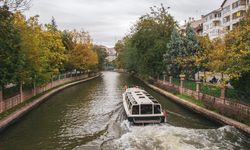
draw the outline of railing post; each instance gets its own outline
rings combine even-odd
[[[20,100],[22,104],[23,101],[23,94],[22,81],[20,84],[20,90],[19,88],[20,92]]]
[[[200,88],[201,83],[202,82],[198,81],[196,83],[196,98],[198,101],[199,97],[200,90],[201,86]]]
[[[169,84],[172,85],[172,78],[174,77],[170,76],[169,77]]]
[[[183,94],[184,90],[183,92],[183,84],[185,79],[185,75],[183,74],[179,76],[180,78],[180,94]]]
[[[221,89],[221,93],[220,98],[224,100],[224,104],[225,102],[225,98],[226,90],[226,86],[222,86]]]
[[[53,87],[53,76],[51,79],[51,90]]]

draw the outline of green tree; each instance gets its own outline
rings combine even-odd
[[[183,39],[185,49],[184,51],[184,55],[183,55],[177,59],[180,63],[182,67],[182,72],[186,74],[189,77],[187,78],[193,79],[194,77],[194,75],[198,70],[197,66],[195,64],[196,61],[195,61],[197,53],[200,51],[200,48],[195,31],[194,30],[191,26],[189,22],[188,25],[187,24],[185,35]]]
[[[166,49],[166,44],[170,39],[172,31],[176,24],[172,16],[168,12],[166,8],[162,4],[161,7],[157,7],[151,8],[151,12],[141,17],[138,21],[133,27],[129,36],[129,41],[125,46],[122,56],[123,60],[128,60],[126,69],[133,70],[138,73],[144,75],[156,76],[162,73],[164,70],[163,54],[165,53]]]
[[[180,64],[178,63],[177,58],[185,55],[184,50],[184,44],[182,35],[178,32],[176,28],[174,28],[171,35],[171,39],[167,45],[167,50],[165,54],[164,55],[164,59],[166,66],[166,71],[171,75],[178,76],[181,72]]]
[[[24,56],[21,52],[21,46],[20,48],[21,43],[21,39],[20,34],[16,27],[14,25],[14,19],[13,14],[9,11],[7,6],[2,6],[4,7],[0,7],[0,84],[3,89],[6,84],[11,83],[16,83],[20,80],[18,74],[20,74],[23,67]]]
[[[102,46],[95,45],[93,48],[97,55],[98,59],[98,68],[99,70],[103,70],[104,68],[104,66],[106,62],[105,57],[106,59],[107,55],[105,51],[105,48],[101,47]]]

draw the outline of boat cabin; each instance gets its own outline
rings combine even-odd
[[[131,115],[156,115],[156,114],[158,115],[162,113],[161,108],[161,106],[157,100],[145,91],[141,89],[137,88],[131,88],[127,90],[125,95],[125,99],[127,103],[128,107],[129,110]]]

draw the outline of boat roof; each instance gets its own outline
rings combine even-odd
[[[134,105],[139,104],[137,105],[144,104],[158,104],[160,105],[158,101],[152,96],[144,90],[137,87],[133,87],[135,88],[128,88],[126,91],[127,94],[132,104]]]

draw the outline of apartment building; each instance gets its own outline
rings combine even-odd
[[[195,20],[195,19],[190,17],[188,21],[185,20],[185,24],[182,26],[180,26],[180,30],[181,32],[185,32],[185,30],[187,26],[188,22],[189,23],[196,33],[198,35],[202,35],[203,33],[203,22],[204,22],[203,18]]]
[[[223,34],[223,25],[222,21],[221,12],[222,8],[215,10],[209,13],[204,16],[203,15],[204,20],[203,25],[203,35],[208,35],[210,39],[213,39],[219,37]]]
[[[242,17],[245,15],[246,11],[249,7],[249,0],[224,0],[220,8],[211,12],[204,16],[203,15],[204,20],[203,25],[203,35],[208,35],[210,39],[213,39],[218,37],[222,37],[226,32],[231,30],[236,27]]]

